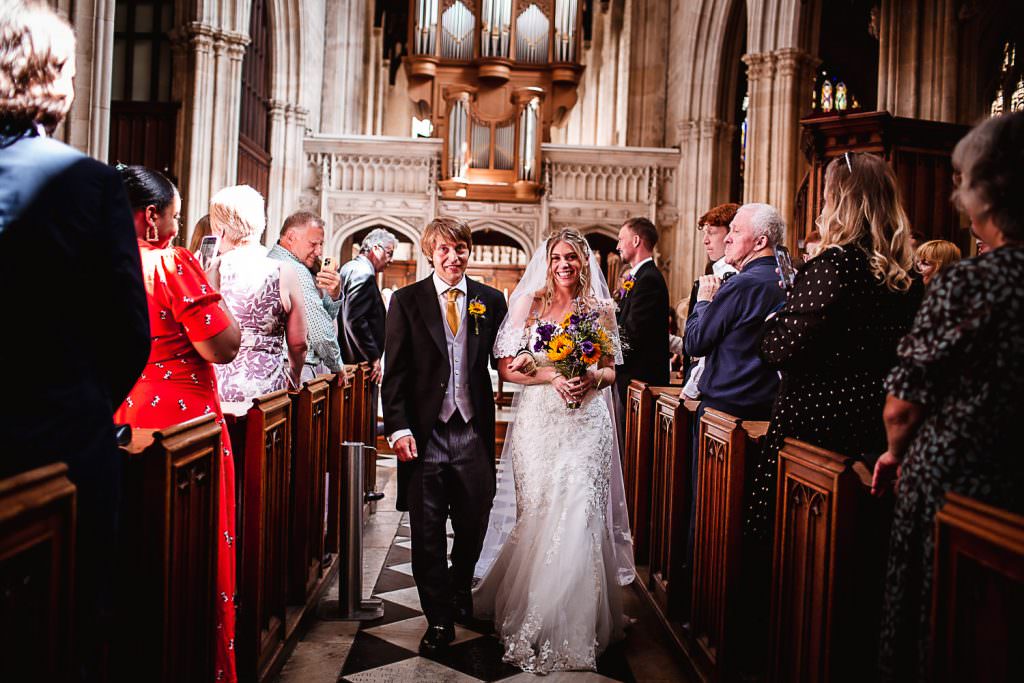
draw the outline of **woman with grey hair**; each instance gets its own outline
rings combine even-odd
[[[930,630],[935,514],[950,491],[1017,513],[1024,512],[1024,460],[1020,456],[1018,428],[1024,421],[1024,268],[1024,132],[1024,112],[989,119],[975,128],[957,144],[953,154],[956,187],[952,199],[970,218],[972,233],[992,247],[988,253],[953,264],[933,279],[911,330],[898,346],[898,363],[886,380],[888,395],[884,412],[888,449],[875,464],[873,491],[880,495],[898,478],[886,580],[879,660],[884,680],[906,681],[932,678]]]
[[[221,189],[211,200],[209,219],[212,233],[220,238],[220,259],[211,269],[211,280],[218,288],[241,329],[242,338],[238,356],[229,364],[216,366],[221,401],[244,401],[280,389],[298,386],[307,348],[305,311],[300,286],[294,270],[267,256],[261,239],[266,224],[263,197],[250,186],[241,185]]]

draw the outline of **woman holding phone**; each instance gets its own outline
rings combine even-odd
[[[265,228],[264,200],[260,193],[245,184],[222,189],[211,199],[210,216],[212,234],[219,242],[220,257],[209,268],[225,301],[240,325],[242,341],[238,356],[230,363],[216,367],[221,400],[230,402],[245,401],[270,392],[290,387],[298,387],[307,349],[307,326],[301,289],[294,270],[267,256],[267,250],[260,241]]]
[[[898,340],[908,331],[924,290],[911,276],[913,257],[909,242],[910,227],[900,201],[895,176],[884,160],[873,155],[848,153],[832,161],[825,170],[824,204],[818,222],[822,242],[816,255],[797,271],[785,304],[765,325],[760,352],[766,362],[781,371],[782,379],[762,457],[755,468],[751,508],[747,517],[746,533],[766,543],[772,541],[778,451],[787,436],[873,463],[885,445],[885,434],[880,417],[885,398],[883,380],[895,361]]]
[[[235,501],[234,466],[229,435],[223,420],[213,365],[231,362],[239,350],[240,329],[193,255],[184,248],[169,246],[179,229],[181,199],[176,187],[163,175],[142,166],[118,166],[133,213],[147,297],[152,344],[150,356],[141,376],[115,415],[115,421],[142,428],[160,429],[211,413],[215,414],[222,431],[222,459],[220,471],[216,572],[217,595],[208,596],[215,604],[218,636],[215,651],[216,681],[236,681],[233,643],[235,632],[235,548]]]

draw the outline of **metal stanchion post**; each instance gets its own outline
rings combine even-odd
[[[344,562],[340,569],[337,607],[332,609],[331,601],[326,602],[321,612],[321,618],[328,619],[332,617],[341,620],[373,620],[383,616],[382,600],[373,598],[362,599],[362,580],[363,558],[362,547],[363,505],[366,495],[364,488],[364,443],[346,442],[342,444],[343,508],[345,515],[340,546],[344,555]]]

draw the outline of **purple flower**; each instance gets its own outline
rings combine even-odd
[[[580,345],[580,349],[584,355],[589,355],[594,351],[594,344],[590,341],[583,341]]]
[[[571,325],[575,325],[579,323],[580,321],[580,316],[573,313],[570,317],[570,323]]]
[[[545,343],[543,340],[539,339],[535,342],[534,347],[534,351],[536,352],[540,352],[544,349]]]
[[[554,326],[548,322],[544,324],[540,325],[537,329],[538,336],[545,342],[550,341],[554,331]]]

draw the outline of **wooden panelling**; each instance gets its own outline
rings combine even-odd
[[[740,575],[746,436],[737,419],[709,408],[701,418],[697,472],[698,489],[695,513],[694,581],[692,589],[692,633],[703,665],[713,672],[713,680],[728,679],[730,667],[738,666],[739,651],[731,651],[737,643],[739,605],[736,598]]]
[[[132,443],[123,449],[124,463],[121,544],[124,589],[119,594],[118,609],[119,633],[111,657],[117,668],[139,679],[156,681],[211,680],[213,676],[213,646],[215,639],[216,562],[219,486],[223,456],[221,448],[222,431],[214,415],[209,415],[161,430],[136,429]]]
[[[658,607],[667,620],[683,619],[688,602],[690,587],[684,572],[685,557],[690,515],[691,481],[691,422],[697,403],[685,402],[677,396],[666,393],[658,396],[654,411],[654,424],[649,563],[649,588]]]
[[[327,462],[329,386],[321,377],[307,382],[293,397],[294,441],[292,464],[292,485],[290,513],[289,592],[291,601],[303,604],[312,593],[321,574],[323,555],[323,539],[325,520],[325,491],[327,479]]]
[[[859,461],[788,438],[780,451],[772,577],[771,680],[781,682],[869,681],[875,674],[876,661],[864,653],[876,652],[883,573],[890,520],[891,502],[870,497],[870,471]]]
[[[998,683],[1021,680],[1024,676],[1024,658],[1021,653],[1021,645],[1024,641],[1024,623],[1021,618],[1024,608],[1024,517],[1006,512],[954,493],[946,493],[946,502],[935,517],[935,569],[932,599],[933,680],[940,682],[968,681],[983,683]]]
[[[67,467],[62,463],[54,463],[0,481],[0,679],[7,681],[72,681],[72,630],[74,607],[74,585],[73,576],[76,518],[76,490],[66,477]]]
[[[328,478],[326,507],[327,515],[324,549],[325,553],[339,553],[339,548],[341,526],[344,522],[341,502],[342,484],[341,446],[350,436],[346,423],[352,408],[351,395],[355,369],[351,366],[346,366],[342,371],[330,376],[329,385],[327,473]]]

